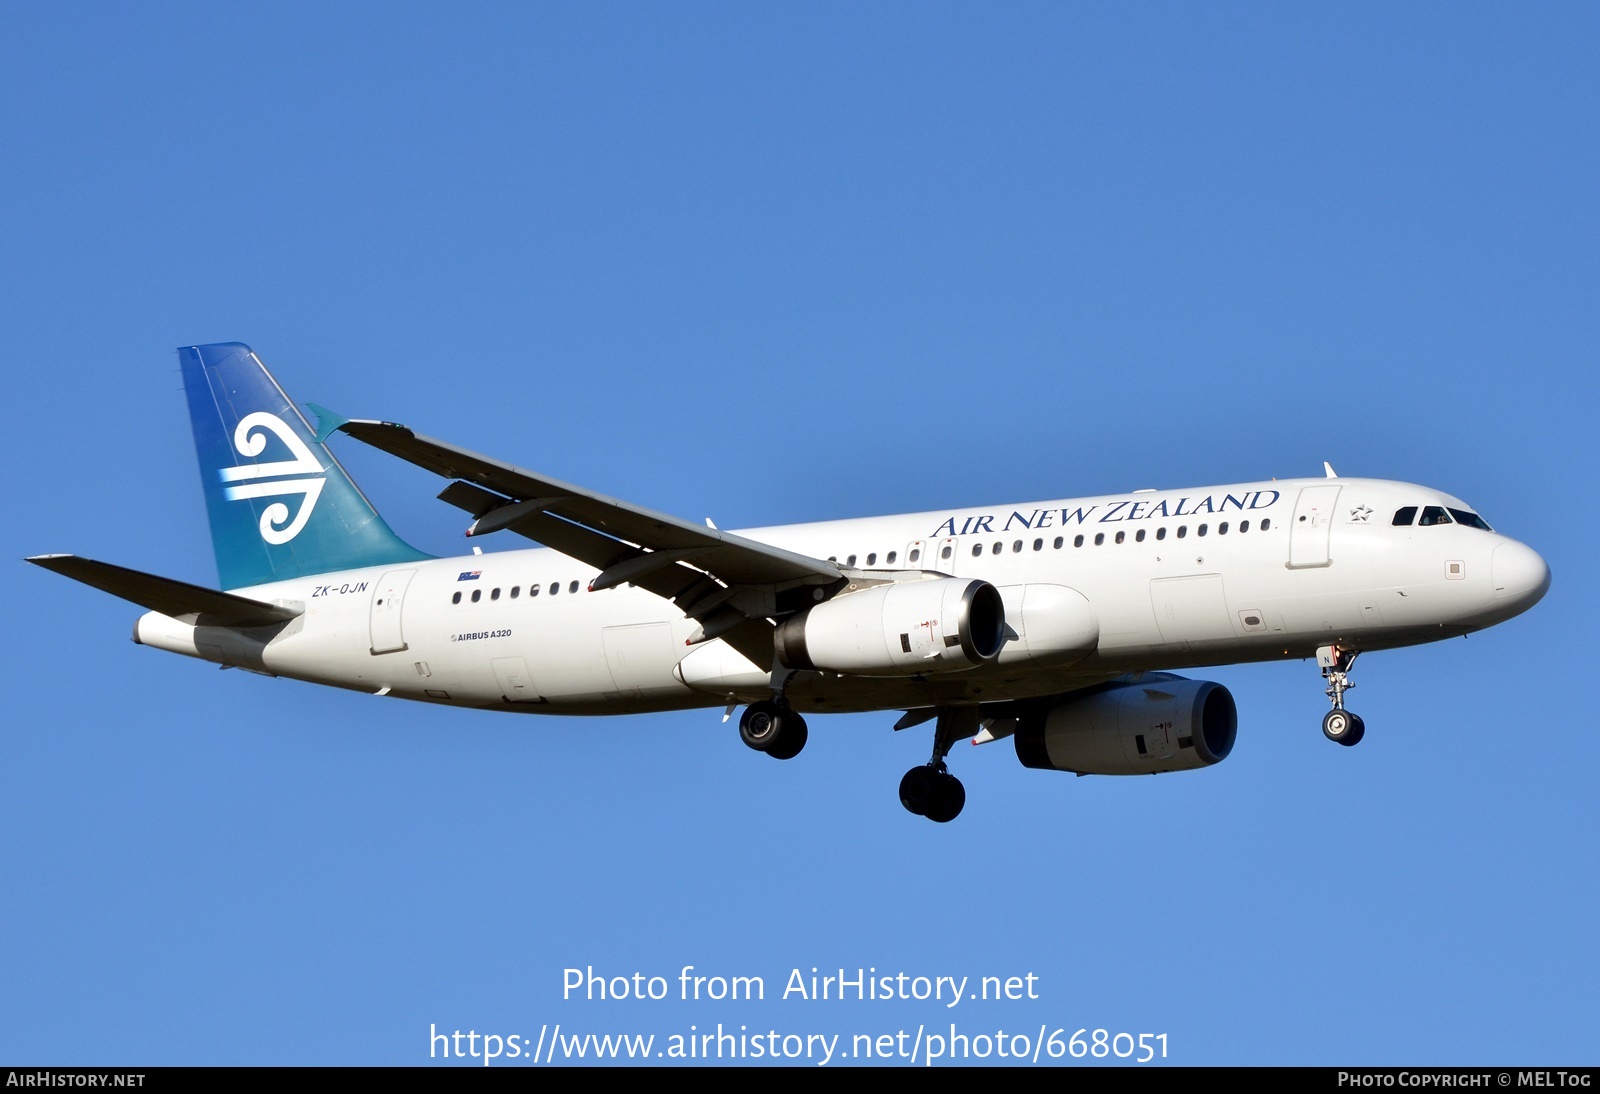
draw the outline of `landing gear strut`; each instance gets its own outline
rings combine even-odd
[[[786,699],[779,698],[774,700],[763,700],[749,705],[741,716],[739,726],[740,737],[748,747],[777,759],[791,759],[803,749],[808,739],[808,731],[804,719],[792,709]]]
[[[945,757],[955,741],[976,734],[978,726],[977,708],[942,708],[938,711],[933,754],[927,764],[910,769],[901,780],[899,791],[901,803],[910,812],[940,823],[947,823],[960,814],[967,798],[961,781],[948,772]]]
[[[1344,692],[1356,686],[1349,680],[1349,672],[1360,651],[1343,649],[1337,646],[1324,646],[1317,649],[1317,658],[1322,675],[1327,682],[1326,693],[1333,708],[1323,719],[1322,730],[1327,739],[1344,746],[1354,746],[1364,738],[1364,723],[1362,718],[1344,709]]]

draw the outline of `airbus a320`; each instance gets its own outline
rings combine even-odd
[[[1165,490],[730,531],[669,516],[462,449],[389,422],[348,419],[311,404],[314,428],[245,344],[184,346],[179,352],[222,592],[65,553],[27,560],[148,608],[133,630],[137,643],[236,668],[425,702],[507,712],[594,715],[723,706],[749,748],[790,760],[808,743],[807,714],[901,710],[896,730],[932,723],[932,756],[901,779],[900,800],[910,812],[944,823],[961,813],[966,792],[946,763],[953,743],[1009,739],[1024,766],[1079,774],[1138,775],[1207,767],[1227,758],[1237,738],[1237,704],[1224,686],[1172,671],[1240,662],[1317,658],[1329,704],[1321,729],[1331,743],[1355,746],[1366,726],[1344,703],[1358,654],[1465,635],[1527,611],[1550,587],[1550,569],[1535,550],[1494,530],[1468,503],[1429,487],[1378,479],[1323,477]],[[541,546],[439,559],[408,546],[388,527],[325,445],[340,432],[447,479],[439,498],[470,515],[469,537],[505,531]]]

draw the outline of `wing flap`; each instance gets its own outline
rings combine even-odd
[[[231,627],[256,627],[284,623],[303,613],[303,609],[271,604],[71,554],[55,554],[29,557],[26,561],[180,621],[197,625]]]
[[[651,554],[611,537],[540,511],[526,513],[506,524],[506,528],[529,539],[553,548],[604,573],[639,559],[647,558]],[[700,583],[714,584],[704,574],[678,563],[671,563],[636,576],[630,582],[675,602],[683,593]],[[507,499],[467,483],[455,482],[438,496],[442,499],[482,518],[497,507],[486,503],[490,498],[505,506]]]

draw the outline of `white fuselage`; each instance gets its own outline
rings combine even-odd
[[[1462,635],[1518,614],[1544,594],[1549,572],[1533,550],[1500,534],[1458,523],[1394,526],[1402,506],[1469,508],[1437,490],[1378,479],[1302,479],[762,528],[738,534],[838,564],[849,575],[872,579],[890,571],[921,570],[987,580],[1005,596],[1011,640],[996,662],[973,669],[922,676],[867,677],[805,671],[792,680],[787,694],[800,711],[836,711],[922,707],[1050,695],[1129,672],[1310,656],[1322,645],[1370,651]],[[454,705],[532,712],[606,714],[717,705],[767,695],[771,665],[753,666],[718,640],[688,647],[697,625],[670,602],[631,585],[589,593],[596,570],[542,547],[349,571],[234,590],[250,598],[305,606],[289,625],[256,633],[186,625],[152,612],[138,622],[136,640],[164,649],[293,678]],[[1076,590],[1091,606],[1099,636],[1070,664],[1026,656],[1027,633],[1016,607],[1030,585]]]

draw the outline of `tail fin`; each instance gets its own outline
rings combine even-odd
[[[432,557],[404,544],[384,522],[249,347],[238,343],[180,347],[179,353],[221,584],[226,590],[351,568],[418,561]]]

